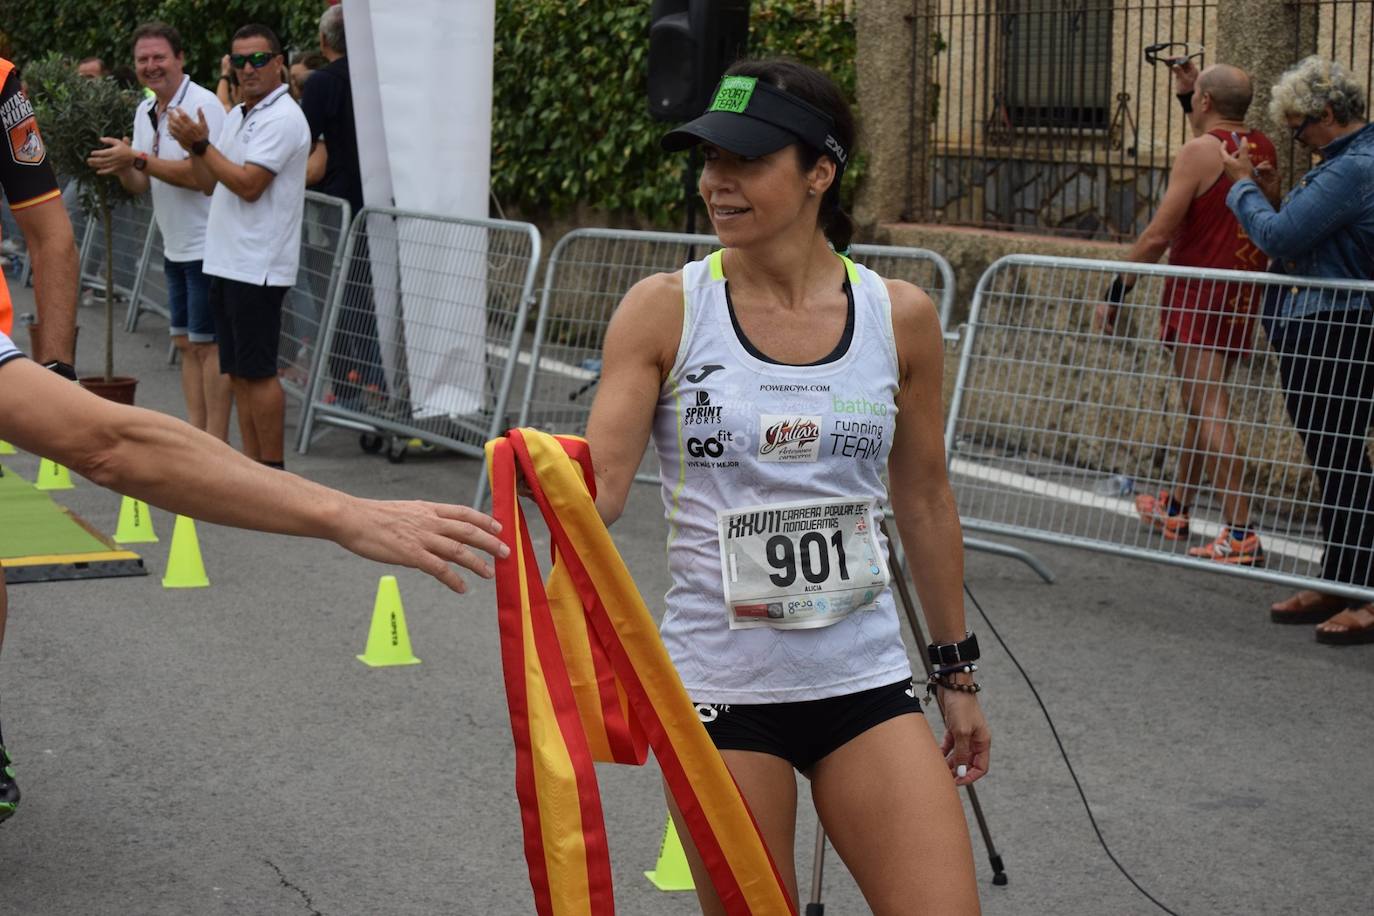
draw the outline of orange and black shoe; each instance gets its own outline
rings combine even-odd
[[[1142,493],[1135,497],[1135,506],[1142,522],[1159,530],[1167,540],[1178,540],[1186,538],[1190,535],[1189,514],[1186,509],[1171,515],[1168,510],[1171,500],[1168,490],[1161,490],[1157,497]]]
[[[1264,566],[1264,552],[1258,535],[1250,530],[1244,537],[1236,538],[1229,527],[1224,527],[1215,540],[1205,546],[1191,548],[1188,552],[1190,556],[1231,565]]]

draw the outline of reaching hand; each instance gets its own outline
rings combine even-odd
[[[1199,72],[1192,59],[1185,59],[1181,62],[1173,64],[1170,68],[1176,94],[1183,94],[1194,91]]]
[[[1221,149],[1222,161],[1225,173],[1232,181],[1236,182],[1246,179],[1256,179],[1258,184],[1259,174],[1255,168],[1250,157],[1248,138],[1242,138],[1235,154],[1229,154],[1223,145]],[[1272,180],[1277,184],[1277,173]]]
[[[86,163],[99,175],[112,175],[131,167],[137,156],[129,145],[128,138],[100,137],[101,141],[105,146],[91,152]]]
[[[454,563],[487,579],[494,575],[492,567],[478,551],[500,557],[506,556],[510,551],[496,536],[500,529],[499,524],[488,516],[469,507],[416,501],[382,501],[358,499],[349,502],[339,523],[339,532],[334,538],[340,545],[360,556],[384,563],[411,567],[428,573],[456,592],[463,593],[467,586],[454,568]]]
[[[220,77],[229,78],[232,73],[232,68],[231,59],[229,54],[225,54],[222,58],[220,64]]]
[[[203,110],[197,110],[198,119],[194,121],[182,110],[178,108],[168,110],[168,131],[185,150],[190,151],[192,146],[199,141],[209,139],[209,128]]]

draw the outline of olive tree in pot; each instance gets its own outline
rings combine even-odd
[[[114,376],[113,210],[117,205],[133,198],[115,176],[99,176],[85,163],[91,151],[102,147],[101,136],[123,137],[129,132],[141,97],[139,91],[124,88],[110,78],[91,79],[78,76],[74,62],[55,55],[25,66],[23,74],[51,162],[57,174],[75,179],[83,210],[97,214],[103,229],[104,251],[105,348],[103,376],[80,379],[82,386],[112,400],[133,404],[136,379]]]

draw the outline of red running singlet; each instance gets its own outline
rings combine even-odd
[[[1161,336],[1167,345],[1177,343],[1220,350],[1246,352],[1251,346],[1253,317],[1260,307],[1261,289],[1255,285],[1169,277],[1164,286]],[[1223,171],[1212,186],[1192,201],[1187,214],[1170,241],[1169,261],[1170,265],[1263,272],[1269,260],[1247,236],[1225,201],[1234,182]],[[1276,155],[1272,142],[1258,130],[1238,134],[1248,141],[1252,163],[1276,165]],[[1230,131],[1219,129],[1208,132],[1219,139],[1230,154],[1237,150]]]

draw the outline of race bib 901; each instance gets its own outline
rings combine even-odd
[[[718,511],[717,515],[724,592],[732,629],[757,627],[804,628],[828,626],[856,611],[871,606],[890,581],[886,560],[879,548],[873,519],[873,500],[839,498],[774,504]]]

